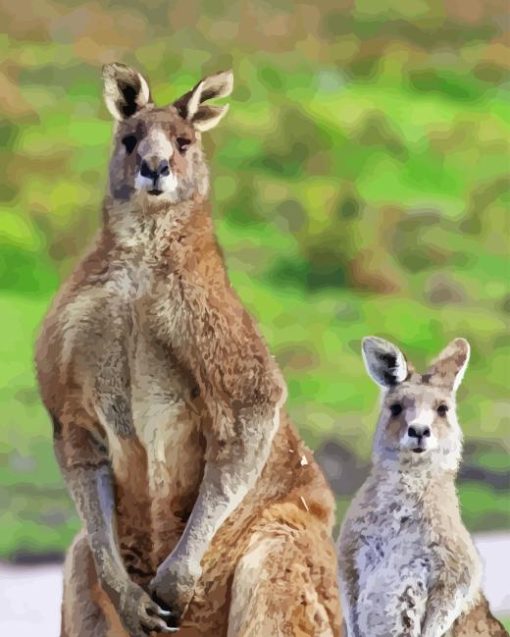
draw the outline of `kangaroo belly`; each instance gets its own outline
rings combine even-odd
[[[127,277],[125,286],[113,283],[103,290],[83,293],[67,312],[72,329],[64,350],[68,359],[74,361],[75,382],[82,388],[82,403],[85,410],[99,418],[107,441],[114,474],[117,505],[117,528],[121,550],[125,561],[132,566],[133,576],[148,577],[178,541],[196,499],[203,472],[205,446],[202,437],[202,426],[207,414],[193,378],[177,361],[171,350],[157,342],[148,331],[147,322],[141,318],[135,297],[143,287]],[[74,317],[85,308],[86,320]]]
[[[169,352],[159,348],[157,344],[142,336],[138,336],[131,365],[131,398],[133,421],[136,436],[146,453],[146,469],[147,491],[150,502],[150,514],[153,548],[153,556],[157,566],[172,549],[180,537],[196,499],[203,472],[205,446],[202,434],[202,424],[204,417],[204,410],[194,382],[178,364]]]
[[[380,637],[397,634],[417,634],[425,613],[427,596],[427,584],[430,572],[430,561],[423,556],[419,540],[415,543],[401,537],[369,538],[360,551],[357,562],[360,575],[359,584],[359,593],[357,601],[360,628],[362,633]],[[373,609],[368,614],[363,611],[367,608]]]
[[[361,633],[381,637],[394,634],[404,634],[407,625],[408,634],[414,634],[420,625],[425,612],[427,593],[427,583],[430,575],[431,565],[430,557],[424,552],[423,537],[418,526],[406,529],[404,533],[399,528],[397,520],[384,516],[376,525],[366,529],[360,535],[361,543],[357,554],[356,565],[359,576],[359,592],[357,601]],[[363,609],[369,607],[373,610],[368,614],[364,613]]]

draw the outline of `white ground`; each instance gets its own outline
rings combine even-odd
[[[0,564],[0,635],[22,637],[59,637],[60,599],[62,590],[61,567],[57,565],[29,567]],[[488,534],[477,536],[475,540],[485,565],[485,591],[493,610],[499,617],[510,616],[510,534]]]

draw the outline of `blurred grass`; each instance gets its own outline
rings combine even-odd
[[[500,19],[505,5],[477,0],[435,2],[394,0],[385,7],[370,2],[264,3],[189,2],[175,6],[162,2],[40,2],[22,18],[6,0],[0,0],[0,16],[7,32],[0,36],[0,110],[0,329],[0,402],[4,422],[0,445],[0,556],[27,549],[37,552],[65,548],[78,524],[52,456],[50,426],[37,397],[32,368],[33,337],[50,299],[96,230],[105,186],[111,123],[101,100],[100,64],[117,58],[147,71],[156,101],[164,104],[187,90],[201,74],[233,65],[237,83],[228,117],[205,142],[212,166],[215,219],[233,283],[259,323],[289,382],[289,410],[308,443],[320,451],[327,441],[337,441],[363,465],[367,460],[377,413],[377,390],[366,377],[358,350],[361,337],[372,332],[396,340],[420,366],[456,335],[468,337],[474,351],[459,398],[459,410],[466,437],[469,469],[483,470],[495,480],[465,477],[459,487],[465,520],[471,530],[509,529],[508,453],[509,291],[509,45]],[[339,493],[339,516],[349,501],[350,493]]]

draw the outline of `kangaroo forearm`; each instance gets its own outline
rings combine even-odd
[[[481,569],[477,560],[470,560],[469,554],[464,554],[459,550],[456,554],[456,565],[449,565],[445,572],[431,588],[428,593],[427,608],[422,628],[422,637],[432,637],[441,636],[449,630],[455,621],[467,607],[469,607],[477,596],[480,589]]]
[[[110,464],[106,460],[97,465],[89,466],[76,466],[64,469],[63,473],[79,514],[86,528],[98,575],[103,584],[111,590],[117,590],[120,581],[127,576],[118,547],[115,529],[115,502]]]
[[[233,513],[256,482],[268,459],[273,439],[279,423],[279,408],[276,408],[271,418],[256,424],[250,433],[250,437],[232,444],[226,460],[224,451],[221,462],[213,459],[207,461],[199,494],[180,540],[172,553],[159,568],[164,571],[165,563],[176,558],[188,560],[198,568],[201,560],[215,534],[227,518]]]
[[[355,609],[353,606],[349,605],[346,608],[344,604],[344,617],[346,633],[346,637],[360,637],[360,635],[357,623],[357,619]]]
[[[286,398],[285,384],[277,367],[260,336],[253,321],[225,282],[223,266],[218,274],[214,269],[205,273],[193,272],[194,278],[170,279],[172,304],[176,308],[171,321],[161,321],[157,326],[160,338],[169,342],[182,364],[190,370],[198,385],[202,397],[211,417],[205,432],[207,443],[206,465],[199,493],[184,531],[176,547],[159,568],[158,573],[185,561],[192,566],[194,576],[200,571],[200,562],[212,539],[225,520],[232,514],[255,483],[267,460],[278,424],[280,409]],[[217,277],[211,287],[210,273]]]
[[[353,590],[348,590],[347,588],[348,584],[341,582],[341,588],[344,613],[344,619],[346,626],[346,630],[347,632],[346,637],[360,637],[357,620],[357,615],[356,604],[357,598]]]
[[[342,557],[339,561],[339,586],[344,613],[344,617],[346,632],[346,637],[359,637],[359,633],[357,611],[357,601],[359,593],[358,577],[353,557],[356,548],[351,545],[342,546],[343,550]]]
[[[460,614],[462,607],[461,598],[457,599],[454,595],[445,595],[444,593],[441,595],[430,596],[427,605],[427,610],[422,627],[422,637],[442,637],[453,625],[455,620]]]
[[[171,555],[175,558],[179,558],[187,560],[198,566],[212,539],[217,531],[226,519],[240,503],[248,491],[248,484],[239,482],[230,488],[223,486],[214,474],[219,473],[222,469],[210,466],[205,471],[203,480],[198,497],[182,536]],[[160,567],[164,569],[165,563]]]

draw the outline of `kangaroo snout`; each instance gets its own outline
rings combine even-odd
[[[172,170],[168,159],[162,159],[161,154],[145,156],[141,158],[139,170],[139,176],[137,177],[136,184],[139,189],[147,191],[151,195],[160,195],[165,192],[173,192],[177,186],[177,180],[176,176]]]
[[[169,162],[166,160],[160,160],[156,159],[149,162],[147,160],[143,159],[140,166],[140,172],[141,176],[151,179],[155,181],[161,176],[167,176],[170,171]]]
[[[416,454],[421,454],[430,448],[431,431],[430,426],[422,424],[414,424],[408,426],[407,431],[407,435],[411,451]]]
[[[430,437],[431,433],[430,427],[428,426],[413,425],[408,427],[408,431],[407,432],[409,437],[418,439]]]

